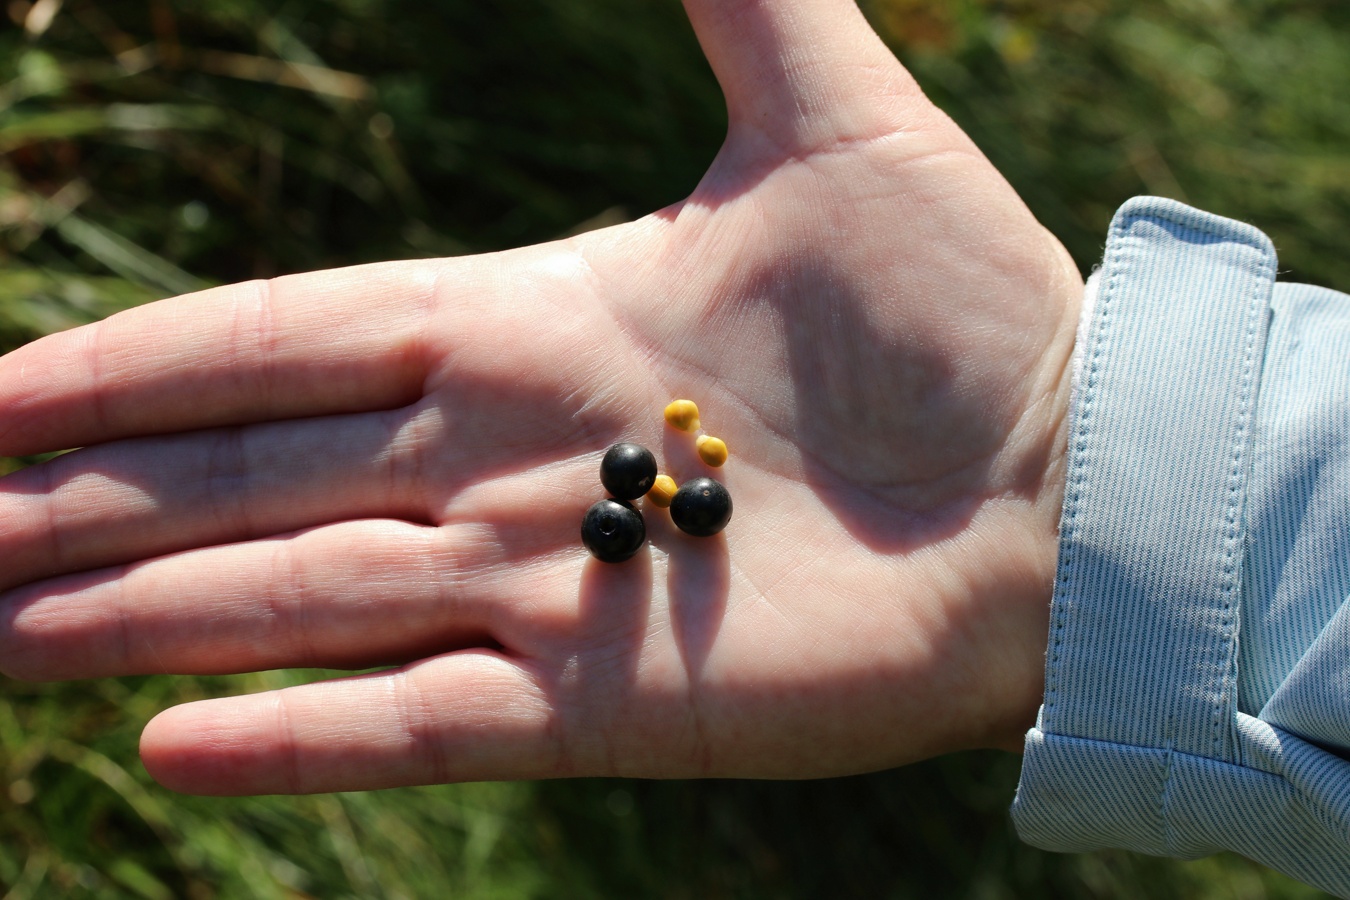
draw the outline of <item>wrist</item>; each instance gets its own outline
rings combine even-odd
[[[1069,434],[1081,371],[1085,329],[1095,299],[1095,278],[1085,284],[1065,254],[1062,276],[1053,293],[1062,312],[1055,334],[1043,358],[1042,390],[1034,394],[1029,410],[1039,410],[1043,425],[1035,433],[1040,434],[1038,476],[1026,494],[1028,507],[1019,534],[1007,538],[1019,540],[1023,551],[1020,564],[1009,573],[1009,588],[1002,598],[1008,610],[1001,627],[1006,679],[995,687],[998,699],[991,706],[990,728],[984,746],[1020,753],[1027,731],[1033,727],[1043,697],[1050,614],[1059,555],[1060,527],[1067,481]]]

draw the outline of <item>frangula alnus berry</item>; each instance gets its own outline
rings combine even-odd
[[[670,514],[673,522],[683,531],[691,535],[703,537],[714,535],[725,528],[732,516],[732,502],[730,494],[720,482],[708,477],[700,477],[684,483],[675,494],[670,506]]]
[[[655,458],[651,452],[638,444],[624,442],[612,445],[606,452],[601,464],[600,479],[605,488],[613,497],[623,500],[634,500],[646,494],[652,487],[657,475],[657,466]]]
[[[604,499],[592,505],[585,514],[581,529],[581,536],[584,544],[594,557],[603,562],[618,563],[629,559],[635,555],[645,541],[646,534],[645,523],[640,513],[630,503],[612,499]]]

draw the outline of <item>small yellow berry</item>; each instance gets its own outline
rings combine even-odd
[[[653,486],[646,496],[655,506],[668,509],[678,488],[677,484],[670,476],[662,474],[657,476]]]
[[[728,457],[728,450],[725,442],[718,438],[706,434],[699,437],[696,442],[696,449],[701,459],[709,466],[720,467],[725,463]]]
[[[693,401],[682,399],[677,399],[666,406],[664,413],[665,420],[672,426],[678,429],[686,431],[695,431],[700,427],[699,412],[697,405]]]

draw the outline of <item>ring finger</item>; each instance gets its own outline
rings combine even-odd
[[[277,538],[183,552],[142,563],[61,577],[0,595],[0,655],[5,673],[32,681],[151,673],[220,674],[291,666],[354,668],[397,663],[471,646],[500,646],[496,633],[507,631],[519,598],[550,596],[557,563],[526,564],[522,558],[538,549],[519,544],[510,549],[485,538],[483,525],[431,527],[393,520],[343,522]]]

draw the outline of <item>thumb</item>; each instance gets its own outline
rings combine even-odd
[[[913,123],[915,113],[932,108],[914,81],[870,27],[854,0],[684,0],[685,8],[724,93],[733,135],[745,129],[760,131],[788,150],[813,149],[833,142],[874,137]]]

